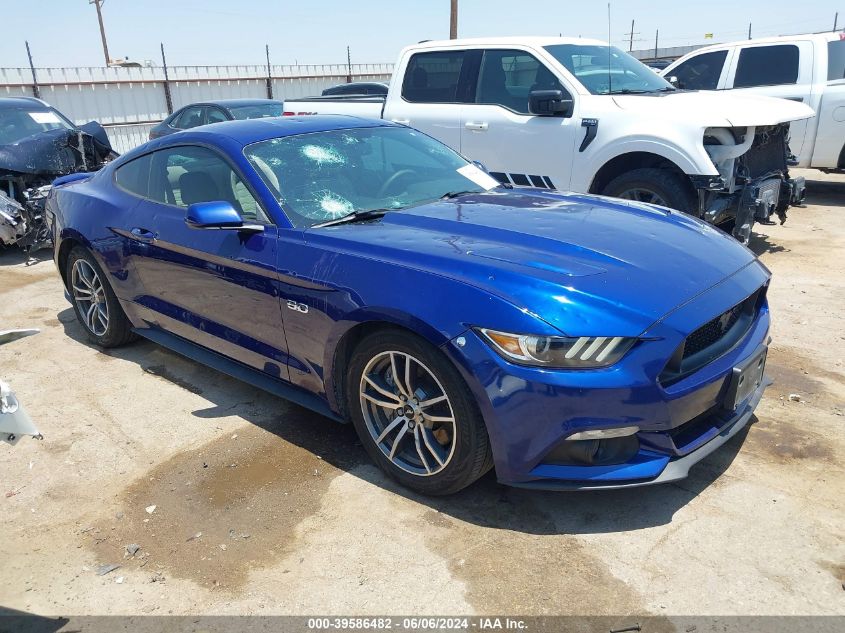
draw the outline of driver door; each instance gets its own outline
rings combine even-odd
[[[533,90],[560,89],[566,94],[573,95],[545,65],[528,52],[509,49],[488,49],[483,52],[476,88],[471,103],[461,106],[461,153],[470,160],[480,161],[498,181],[515,185],[565,190],[569,188],[575,138],[580,120],[573,117],[549,117],[531,115],[528,108],[528,95]]]
[[[288,379],[287,350],[278,291],[278,275],[276,271],[277,231],[240,175],[222,155],[206,147],[185,144],[152,153],[148,194],[132,212],[131,238],[136,242],[136,268],[146,294],[136,300],[144,308],[144,318],[155,326],[279,378]],[[186,226],[185,215],[190,203],[228,201],[246,221],[265,225],[262,233],[243,233],[233,230],[196,229]]]

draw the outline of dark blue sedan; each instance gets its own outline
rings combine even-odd
[[[352,421],[371,457],[390,475],[415,490],[438,495],[458,491],[494,467],[501,483],[542,488],[615,487],[673,481],[747,425],[762,394],[769,325],[766,293],[771,275],[750,251],[726,235],[687,215],[647,204],[536,189],[507,189],[449,148],[412,128],[340,116],[224,122],[156,140],[124,155],[90,177],[74,176],[54,188],[49,204],[55,239],[55,260],[82,326],[93,343],[106,348],[127,343],[139,335],[340,421]]]
[[[150,130],[149,136],[150,140],[180,131],[210,124],[232,120],[240,120],[283,116],[283,102],[269,99],[224,99],[215,101],[194,103],[184,106],[169,116]]]

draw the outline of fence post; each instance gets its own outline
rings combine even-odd
[[[347,46],[347,73],[346,82],[351,84],[352,80],[352,72],[351,57],[350,48],[351,47]]]
[[[272,81],[272,77],[270,61],[269,52],[269,45],[266,43],[265,48],[267,64],[267,76],[266,81],[267,95],[268,99],[273,99]]]
[[[163,43],[160,43],[164,74],[164,82],[163,84],[168,115],[173,113],[173,107],[169,81],[168,71]]]
[[[28,41],[25,41],[25,44],[33,80],[32,87],[34,97],[41,99],[40,98],[40,90],[37,79],[35,67],[34,66],[30,48]]]

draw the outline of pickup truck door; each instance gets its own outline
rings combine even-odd
[[[459,104],[467,99],[466,79],[472,72],[467,63],[467,50],[435,50],[411,54],[405,69],[402,83],[392,86],[385,106],[384,119],[415,128],[441,141],[457,151],[461,152],[461,124]]]
[[[732,60],[728,79],[727,88],[740,93],[757,94],[788,99],[804,103],[813,107],[811,91],[813,80],[813,43],[809,40],[785,43],[771,44],[751,44],[738,46]],[[809,119],[790,123],[790,149],[801,161],[802,166],[809,164],[812,139],[806,139]]]
[[[552,189],[569,189],[577,132],[584,129],[576,117],[534,116],[528,112],[528,95],[533,90],[559,89],[577,100],[577,95],[541,61],[529,52],[515,49],[489,49],[473,52],[480,56],[479,71],[470,102],[461,107],[461,153],[469,159],[483,163],[493,176],[501,182]]]

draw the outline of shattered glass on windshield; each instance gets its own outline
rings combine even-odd
[[[298,227],[308,227],[358,212],[377,210],[396,210],[438,200],[449,191],[485,191],[495,185],[485,186],[457,171],[468,166],[467,161],[445,145],[407,127],[385,127],[357,128],[291,136],[260,142],[246,148],[245,154],[267,186],[275,193],[292,223]]]

